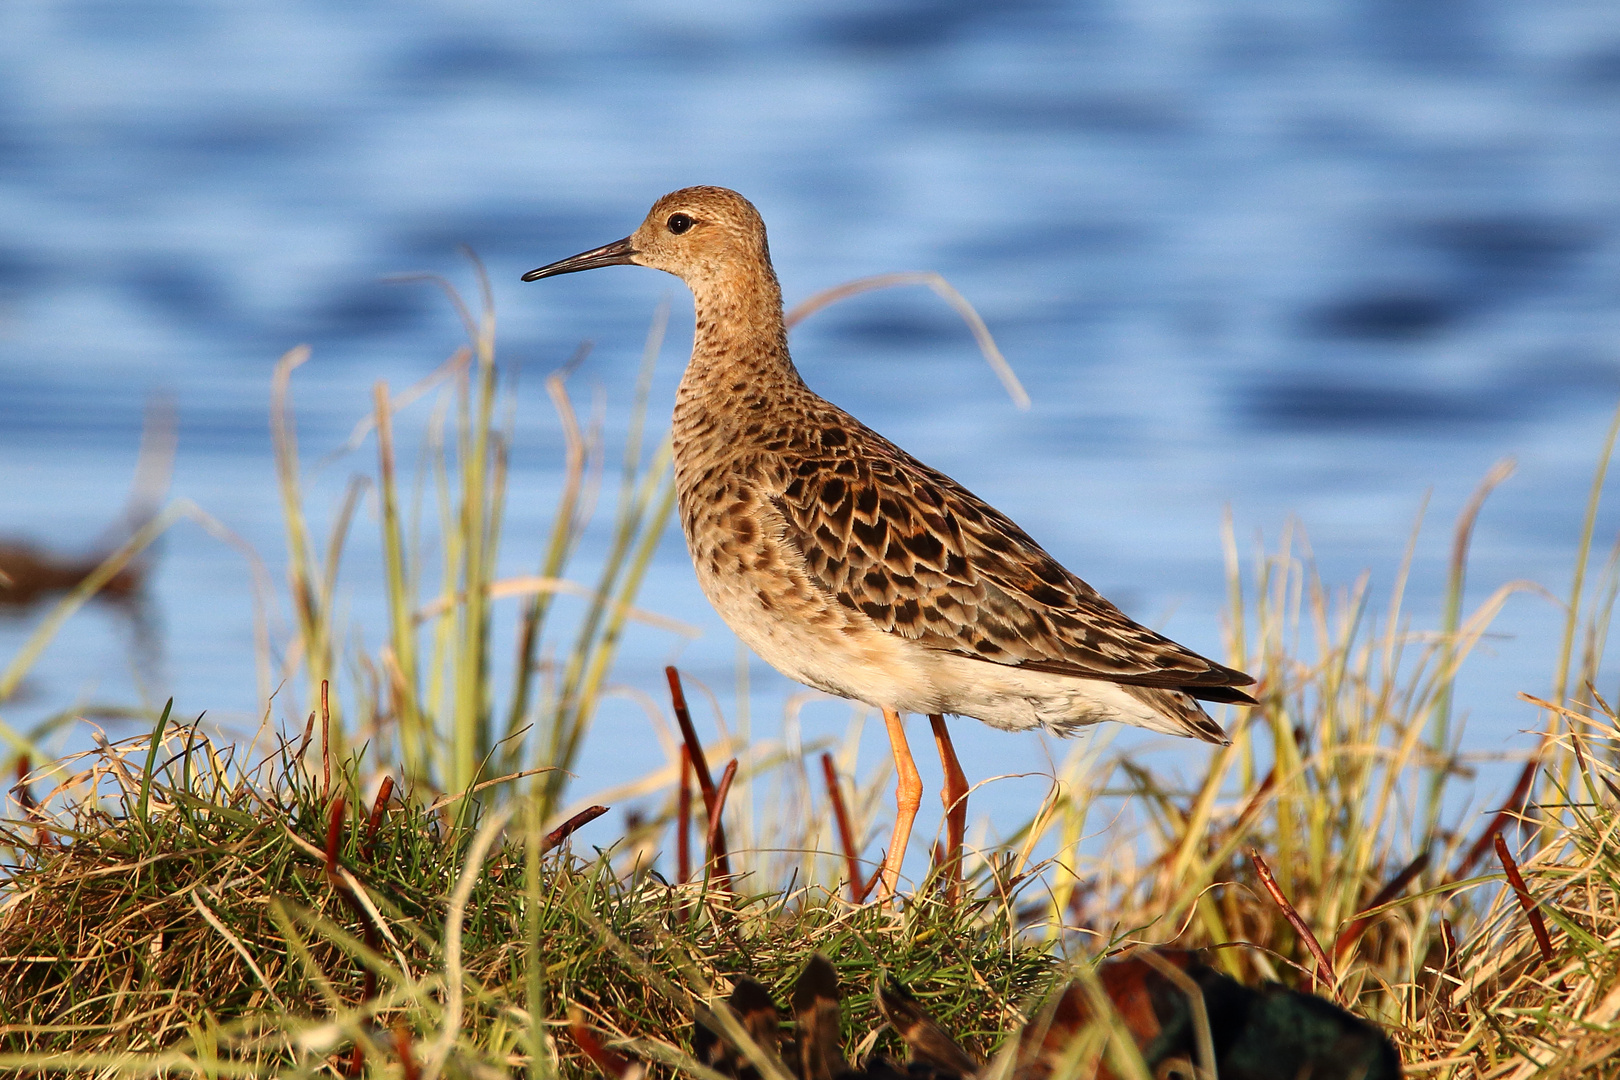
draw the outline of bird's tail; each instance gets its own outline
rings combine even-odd
[[[1137,721],[1141,726],[1168,734],[1194,738],[1221,746],[1230,745],[1230,740],[1222,728],[1204,711],[1199,702],[1186,692],[1173,689],[1120,684],[1120,688],[1147,708],[1162,724],[1149,721]]]

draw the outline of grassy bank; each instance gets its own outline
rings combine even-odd
[[[1602,710],[1544,748],[1539,781],[1520,812],[1429,851],[1427,867],[1390,850],[1357,867],[1354,829],[1329,829],[1324,851],[1284,855],[1288,803],[1332,817],[1304,772],[1218,803],[1214,825],[1194,840],[1167,843],[1134,869],[1120,850],[1112,878],[1074,877],[1058,863],[1021,868],[1013,847],[985,853],[960,904],[926,883],[900,914],[848,902],[838,879],[798,885],[740,874],[726,888],[710,874],[679,884],[636,864],[633,844],[587,857],[547,838],[528,799],[476,814],[395,797],[358,802],[355,760],[311,771],[291,747],[251,768],[188,725],[102,749],[66,763],[73,783],[99,797],[6,829],[15,861],[0,929],[0,1069],[117,1075],[403,1074],[400,1055],[449,1075],[592,1075],[563,1028],[572,1008],[634,1056],[701,1076],[684,1049],[693,1014],[749,973],[782,997],[813,950],[833,958],[845,985],[851,1054],[888,1044],[869,997],[880,976],[903,981],[975,1051],[990,1053],[1075,966],[1139,940],[1214,947],[1215,963],[1318,992],[1384,1024],[1417,1076],[1612,1075],[1620,1037],[1620,844],[1615,840],[1620,726]],[[1500,887],[1503,854],[1515,864],[1524,892]],[[1274,868],[1280,901],[1256,882],[1257,864]],[[1558,796],[1560,773],[1592,793]]]
[[[1600,453],[1538,751],[1485,817],[1459,811],[1470,775],[1453,692],[1457,673],[1517,585],[1463,606],[1469,535],[1497,472],[1457,523],[1442,625],[1415,629],[1402,612],[1402,585],[1385,601],[1317,581],[1308,559],[1287,545],[1244,562],[1231,542],[1228,662],[1259,675],[1260,707],[1223,718],[1235,738],[1172,777],[1081,749],[1054,771],[1046,800],[1005,842],[969,852],[962,899],[927,879],[898,913],[852,902],[850,882],[875,866],[888,778],[772,744],[707,739],[708,760],[772,792],[770,821],[733,806],[708,830],[679,758],[627,788],[652,806],[618,844],[578,852],[563,834],[569,767],[581,747],[670,504],[667,442],[642,436],[646,378],[639,385],[601,570],[588,585],[567,579],[608,459],[598,425],[577,420],[561,371],[548,382],[567,443],[567,480],[533,575],[497,578],[509,433],[488,302],[467,317],[471,346],[402,395],[380,385],[353,442],[373,453],[374,469],[333,511],[324,543],[315,542],[290,405],[298,350],[277,367],[272,404],[288,544],[286,641],[265,642],[264,682],[296,688],[301,724],[257,758],[166,712],[148,734],[47,764],[32,731],[6,731],[25,774],[0,838],[9,862],[0,912],[0,1069],[133,1075],[590,1075],[565,1030],[570,1008],[656,1069],[703,1075],[684,1050],[691,1018],[745,972],[783,993],[813,950],[830,956],[849,990],[846,1039],[852,1056],[886,1042],[869,994],[884,972],[903,981],[975,1050],[989,1053],[1062,977],[1134,942],[1201,947],[1230,975],[1312,989],[1385,1026],[1415,1076],[1620,1075],[1608,1059],[1620,1045],[1620,726],[1595,685],[1617,589],[1614,559],[1590,575],[1596,511],[1613,442]],[[363,498],[375,499],[390,616],[379,647],[364,652],[337,615],[338,567]],[[489,604],[504,596],[523,602],[512,681],[496,686]],[[74,592],[4,676],[13,681],[87,592]],[[427,412],[415,454],[400,452],[399,417],[420,399]],[[579,619],[556,623],[553,597],[582,596]],[[177,507],[126,546],[132,551],[191,510]],[[730,840],[725,875],[709,840]],[[689,876],[675,852],[691,845]]]

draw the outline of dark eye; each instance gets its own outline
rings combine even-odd
[[[669,217],[666,223],[668,230],[675,234],[681,234],[687,231],[695,224],[694,219],[683,213],[675,213]]]

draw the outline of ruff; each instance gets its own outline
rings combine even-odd
[[[692,355],[676,395],[673,423],[675,474],[682,525],[700,585],[729,627],[767,662],[794,680],[883,710],[899,775],[899,821],[884,863],[883,896],[892,896],[921,789],[898,714],[929,713],[944,761],[953,858],[959,853],[967,789],[942,720],[945,713],[969,716],[1006,731],[1043,727],[1060,735],[1106,719],[1225,745],[1226,737],[1198,701],[1250,704],[1250,676],[1201,656],[1136,623],[1052,558],[1015,523],[947,476],[925,465],[807,387],[790,358],[779,286],[769,256],[764,223],[750,202],[728,189],[697,186],[665,195],[631,237],[524,274],[526,281],[608,265],[639,264],[681,276],[695,296],[696,324]]]

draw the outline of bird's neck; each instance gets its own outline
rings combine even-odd
[[[793,364],[788,350],[780,289],[769,264],[732,277],[693,284],[696,317],[693,350],[677,394],[677,414],[696,410],[724,415],[739,415],[758,410],[756,403],[775,402],[807,391]]]

